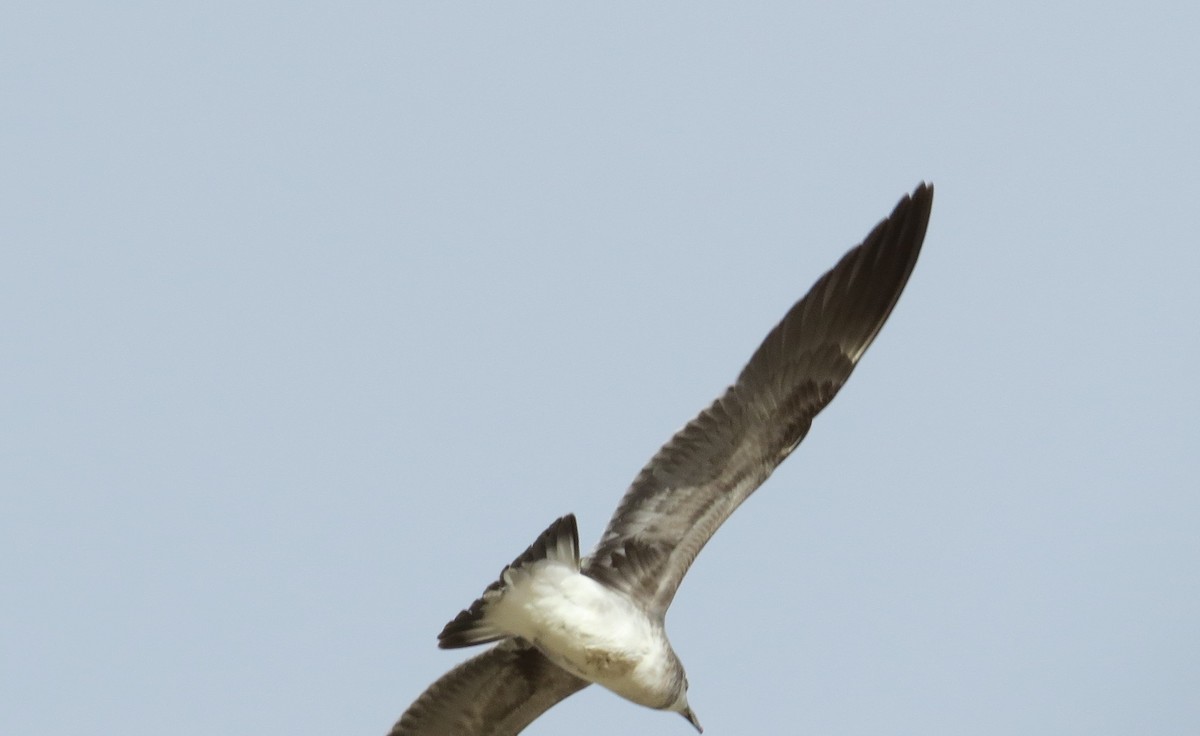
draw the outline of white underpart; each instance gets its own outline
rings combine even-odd
[[[670,690],[674,682],[671,671],[678,665],[661,625],[623,594],[604,586],[563,563],[551,560],[542,560],[520,569],[511,569],[505,572],[506,587],[500,598],[488,608],[487,619],[490,624],[510,635],[522,637],[539,648],[549,659],[573,674],[603,686],[636,703],[654,708],[668,708],[675,702],[677,693]]]

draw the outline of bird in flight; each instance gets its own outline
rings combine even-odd
[[[398,720],[389,736],[513,736],[559,701],[595,682],[640,705],[679,713],[701,732],[700,722],[687,701],[687,676],[667,637],[663,621],[677,589],[696,556],[719,527],[801,442],[815,417],[836,395],[894,308],[918,258],[931,210],[934,187],[922,183],[809,290],[768,334],[732,386],[665,444],[633,480],[592,554],[581,558],[575,516],[559,517],[485,589],[481,597],[445,626],[437,640],[443,649],[495,642],[499,644],[455,667],[427,688]]]

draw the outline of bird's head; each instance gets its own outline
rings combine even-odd
[[[680,684],[675,701],[667,709],[679,713],[693,725],[699,733],[703,733],[703,729],[697,717],[689,705],[687,700],[688,686],[686,675],[683,675]]]

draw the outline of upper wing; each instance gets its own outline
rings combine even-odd
[[[815,415],[835,396],[891,312],[915,264],[926,231],[933,195],[932,186],[923,184],[899,202],[892,214],[826,273],[767,336],[731,388],[681,430],[645,466],[622,499],[597,548],[586,563],[585,573],[644,602],[649,610],[663,616],[691,562],[721,524],[754,491],[803,439]]]
[[[542,654],[522,640],[508,639],[491,649],[464,662],[438,679],[409,707],[392,729],[389,736],[513,736],[556,703],[587,686],[588,682],[572,675],[552,663]]]

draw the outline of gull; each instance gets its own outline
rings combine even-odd
[[[633,702],[656,709],[678,712],[702,733],[700,722],[689,705],[687,676],[665,633],[664,617],[690,564],[718,528],[804,439],[815,416],[834,398],[892,311],[918,258],[930,215],[934,188],[924,182],[823,276],[769,333],[730,388],[669,440],[633,480],[592,554],[581,558],[575,517],[569,514],[556,520],[486,588],[482,596],[444,627],[437,641],[443,649],[499,642],[495,647],[458,665],[429,686],[397,721],[389,736],[513,736],[552,706],[594,682]]]

